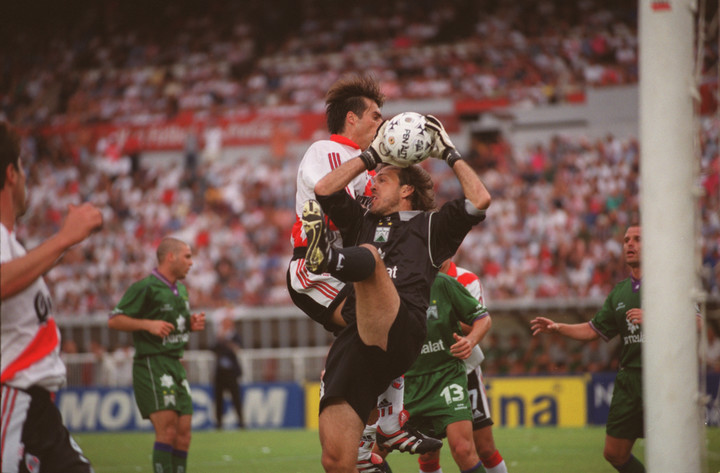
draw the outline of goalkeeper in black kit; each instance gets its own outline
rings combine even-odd
[[[358,446],[366,422],[379,396],[392,380],[401,375],[410,367],[419,354],[426,335],[426,314],[431,286],[442,262],[453,256],[471,228],[483,220],[491,201],[489,193],[475,172],[461,158],[440,122],[428,115],[426,129],[436,137],[432,157],[445,160],[452,168],[463,189],[464,197],[447,203],[435,211],[432,176],[418,166],[399,167],[397,158],[389,155],[382,145],[383,126],[371,146],[359,156],[346,162],[319,181],[314,189],[317,200],[309,200],[304,205],[302,219],[308,241],[306,268],[313,273],[327,272],[340,280],[354,283],[341,314],[349,325],[340,332],[327,357],[321,392],[319,427],[323,466],[326,472],[355,472]],[[381,165],[373,181],[371,201],[367,210],[343,190],[357,175]],[[341,249],[330,248],[327,237],[327,222],[324,211],[338,228],[346,247]],[[392,443],[393,439],[378,429],[378,445]]]

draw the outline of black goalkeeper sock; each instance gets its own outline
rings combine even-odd
[[[643,464],[633,455],[631,455],[628,461],[623,465],[619,467],[615,467],[616,470],[622,473],[643,473],[646,471]]]
[[[361,247],[352,247],[339,249],[331,248],[328,266],[328,272],[337,279],[347,282],[355,282],[364,280],[373,274],[375,267],[375,260],[373,254],[369,249]]]

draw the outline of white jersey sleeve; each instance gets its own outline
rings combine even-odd
[[[54,392],[65,383],[66,371],[64,364],[60,358],[60,332],[55,323],[51,298],[44,280],[41,276],[21,292],[2,301],[0,350],[2,383],[22,390],[36,385]],[[14,233],[9,232],[5,226],[0,223],[0,265],[26,255],[24,247],[17,241]]]
[[[331,140],[323,140],[313,143],[307,150],[300,163],[297,175],[295,207],[296,213],[296,223],[292,232],[293,247],[306,246],[306,239],[299,222],[303,205],[308,199],[315,199],[314,188],[318,181],[342,164],[359,155],[360,149]],[[358,176],[346,187],[346,191],[354,198],[365,193],[368,182],[368,174],[365,172]]]
[[[470,293],[474,297],[485,307],[485,301],[483,287],[477,275],[466,269],[453,265],[452,266],[451,275],[461,283]],[[471,353],[470,357],[464,360],[466,367],[466,372],[469,373],[479,366],[484,359],[484,354],[479,345],[475,345]]]

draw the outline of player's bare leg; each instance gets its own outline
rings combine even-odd
[[[152,462],[154,472],[172,471],[173,457],[173,452],[177,438],[178,428],[178,413],[171,410],[162,410],[150,414],[150,419],[153,425],[155,432],[155,443],[153,447]]]
[[[477,453],[485,468],[488,473],[507,473],[507,468],[505,463],[495,444],[491,425],[473,431],[473,435]]]
[[[371,346],[377,346],[386,351],[389,331],[396,318],[400,305],[400,298],[381,258],[376,249],[371,245],[360,245],[371,252],[375,259],[375,269],[371,276],[360,282],[355,283],[357,320],[358,332],[364,343]]]
[[[605,459],[617,470],[632,473],[646,471],[641,462],[632,455],[632,449],[636,439],[624,439],[606,435],[605,445],[603,454]]]
[[[475,449],[475,445],[473,439],[472,423],[468,420],[450,423],[446,430],[448,442],[453,457],[460,470],[465,471],[474,471],[473,468],[477,468],[480,464],[480,460]]]
[[[327,473],[356,473],[356,467],[358,448],[364,427],[364,423],[360,419],[357,414],[347,402],[339,399],[329,401],[320,414],[319,419],[319,433],[322,450],[322,456],[321,460],[323,467]]]

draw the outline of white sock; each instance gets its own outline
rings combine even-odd
[[[378,424],[380,428],[384,433],[389,434],[396,432],[400,429],[400,416],[404,407],[404,378],[401,376],[394,380],[388,387],[385,392],[378,397],[378,405],[379,417]]]
[[[373,448],[375,444],[377,426],[377,422],[371,425],[366,425],[364,429],[358,451],[358,461],[369,460],[371,456]]]
[[[504,460],[492,468],[489,468],[485,467],[487,473],[508,473],[508,471],[505,463]]]

